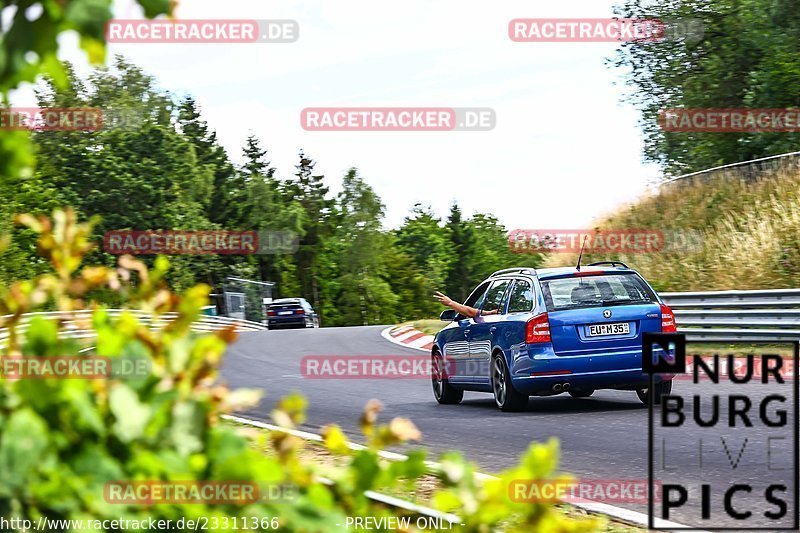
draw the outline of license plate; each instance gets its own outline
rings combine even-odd
[[[288,315],[293,314],[293,311],[280,311],[279,310],[278,315]]]
[[[588,336],[601,336],[610,335],[627,334],[630,332],[629,323],[611,323],[607,324],[588,325]]]

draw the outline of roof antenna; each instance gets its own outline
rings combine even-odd
[[[587,236],[585,234],[584,239],[581,248],[577,264],[576,269],[579,273],[580,269],[580,266],[582,255],[584,249]]]

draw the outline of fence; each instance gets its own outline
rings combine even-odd
[[[679,332],[686,334],[688,340],[701,340],[727,342],[744,341],[759,342],[789,340],[800,340],[800,289],[773,289],[767,290],[693,292],[662,293],[661,296],[674,311]]]
[[[23,315],[17,329],[18,334],[26,331],[32,318],[38,316],[61,321],[61,336],[68,338],[93,338],[95,334],[91,327],[92,310],[82,310],[71,312],[45,312],[31,313]],[[217,316],[201,315],[191,326],[192,331],[206,332],[224,329],[233,325],[237,331],[254,331],[263,330],[267,328],[260,323],[243,320]],[[133,315],[145,326],[156,329],[163,328],[178,316],[174,313],[169,313],[156,316],[148,312],[136,310],[124,310]],[[0,328],[0,347],[4,347],[9,334],[8,329]],[[120,309],[107,309],[106,312],[115,317],[119,315],[124,311]]]

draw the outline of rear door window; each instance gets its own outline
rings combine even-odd
[[[610,274],[549,279],[541,281],[544,298],[548,311],[619,305],[629,305],[656,302],[656,296],[646,283],[635,273],[627,274]]]
[[[496,280],[492,285],[488,291],[482,308],[481,314],[497,314],[502,312],[506,290],[510,284],[510,280],[505,279],[503,280]]]
[[[509,298],[508,313],[525,312],[530,312],[533,308],[533,290],[530,282],[523,280],[516,280],[510,294]]]

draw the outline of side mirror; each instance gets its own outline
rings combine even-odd
[[[445,321],[451,322],[455,319],[457,315],[455,310],[451,309],[445,309],[440,315],[440,320]]]

